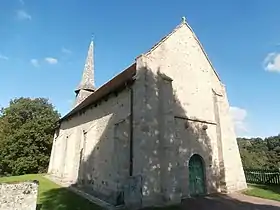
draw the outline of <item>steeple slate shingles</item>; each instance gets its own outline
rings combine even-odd
[[[79,85],[75,91],[76,94],[75,107],[81,103],[83,101],[90,95],[95,91],[94,80],[94,46],[93,41],[91,41],[88,52],[86,60],[82,77],[81,81]]]
[[[75,91],[76,93],[80,91],[81,90],[86,90],[93,91],[95,90],[94,81],[94,58],[93,49],[94,51],[93,41],[91,41],[88,52],[86,60],[82,77],[81,81],[79,85]]]

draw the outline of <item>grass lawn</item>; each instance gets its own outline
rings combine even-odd
[[[101,210],[102,208],[97,206],[93,204],[87,200],[64,188],[54,183],[43,177],[43,175],[35,174],[28,175],[7,177],[0,178],[0,182],[13,182],[31,180],[39,180],[39,194],[37,204],[39,210]]]
[[[261,185],[249,184],[248,186],[248,190],[245,191],[244,194],[257,197],[273,200],[280,201],[280,186],[274,185]]]

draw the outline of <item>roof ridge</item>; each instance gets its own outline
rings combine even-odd
[[[198,44],[200,47],[202,51],[210,65],[217,77],[220,82],[221,82],[220,76],[219,75],[215,69],[205,50],[200,41],[196,35],[194,31],[188,23],[186,23],[186,26],[189,28]]]
[[[191,27],[187,22],[185,17],[182,17],[182,20],[180,24],[175,27],[172,31],[165,36],[159,41],[150,48],[146,53],[142,54],[141,55],[148,55],[152,52],[158,47],[172,35],[183,26],[187,26],[193,35],[193,36],[197,42],[202,51],[210,65],[213,70],[219,81],[221,81],[219,74],[218,74],[209,58],[201,43],[195,33]],[[140,57],[140,55],[139,56],[137,57]]]
[[[146,55],[147,55],[154,51],[157,47],[165,41],[180,28],[187,22],[183,21],[178,25],[169,33],[161,39],[155,44],[145,53],[143,54]]]

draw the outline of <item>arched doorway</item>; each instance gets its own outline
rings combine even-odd
[[[196,154],[192,156],[189,161],[189,192],[191,197],[196,196],[203,195],[206,193],[205,180],[205,171],[203,158],[199,155]]]

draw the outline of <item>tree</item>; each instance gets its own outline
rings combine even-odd
[[[239,149],[243,165],[244,169],[245,168],[262,169],[266,167],[268,159],[266,153],[267,155],[267,147],[265,141],[259,138],[245,139],[247,138],[239,138],[237,139],[238,141]]]
[[[263,139],[259,138],[252,138],[248,139],[244,138],[238,138],[237,140],[243,165],[244,168],[263,169],[278,169],[280,166],[280,135],[276,136],[274,136]]]
[[[37,98],[33,99],[27,98],[19,98],[10,101],[10,103],[8,107],[1,109],[0,114],[0,174],[5,175],[19,175],[29,173],[39,173],[46,172],[50,155],[53,135],[56,124],[60,116],[58,112],[54,110],[53,105],[44,98]]]

